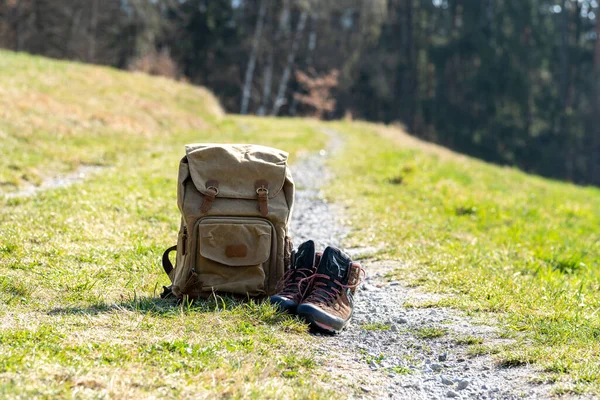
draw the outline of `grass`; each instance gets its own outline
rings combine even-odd
[[[455,342],[458,345],[470,345],[483,344],[483,338],[470,335],[466,335],[468,336],[463,336],[456,339]]]
[[[492,355],[499,354],[502,349],[498,346],[482,344],[472,344],[467,351],[467,355],[474,357],[482,355]],[[508,355],[506,355],[499,361],[498,366],[505,368],[520,366],[530,364],[524,361],[522,362]]]
[[[436,327],[424,327],[422,328],[415,329],[413,333],[417,337],[421,339],[431,339],[438,338],[444,336],[448,333],[447,329]]]
[[[222,112],[215,98],[207,90],[139,74],[125,74],[108,68],[92,67],[5,52],[0,52],[0,138],[2,142],[0,149],[0,189],[8,190],[28,184],[39,184],[41,180],[58,172],[68,172],[80,165],[110,165],[129,157],[132,151],[160,153],[159,138],[203,129],[220,117]]]
[[[422,286],[426,290],[448,294],[443,299],[414,306],[455,306],[473,313],[492,313],[505,329],[504,336],[517,339],[510,347],[489,348],[475,339],[464,339],[473,354],[493,354],[504,367],[535,363],[560,384],[559,393],[600,393],[600,235],[600,191],[534,177],[516,170],[490,165],[411,138],[397,128],[357,122],[318,123],[308,120],[224,116],[213,96],[205,90],[158,78],[0,51],[0,193],[12,192],[84,165],[110,166],[81,185],[44,192],[29,198],[0,198],[0,397],[147,397],[332,398],[327,377],[307,342],[306,325],[263,304],[238,302],[225,298],[178,306],[155,299],[166,279],[157,261],[164,248],[173,243],[179,225],[175,201],[176,173],[184,142],[252,142],[287,149],[292,161],[304,153],[323,148],[327,137],[319,130],[324,125],[343,133],[347,145],[330,163],[338,177],[328,189],[332,200],[345,204],[353,232],[347,244],[378,248],[376,258],[398,260],[405,266],[386,278]],[[446,329],[432,327],[413,332],[423,338],[445,336]],[[387,326],[375,324],[364,329],[381,330]]]
[[[407,367],[403,366],[395,366],[388,369],[389,371],[399,375],[408,375],[413,373],[414,371]]]
[[[391,329],[391,325],[390,324],[378,323],[367,323],[362,325],[362,329],[366,331],[387,331]]]
[[[161,287],[169,281],[159,264],[160,254],[175,241],[179,215],[176,205],[177,164],[184,151],[185,142],[252,142],[289,149],[292,159],[302,152],[320,150],[326,141],[310,121],[303,123],[287,119],[268,122],[260,119],[223,116],[213,97],[207,91],[166,80],[0,51],[0,191],[10,192],[85,164],[111,165],[82,185],[42,192],[32,198],[0,198],[0,397],[45,398],[139,398],[160,396],[170,398],[328,398],[332,393],[323,386],[329,378],[318,369],[318,362],[307,343],[306,325],[293,317],[282,315],[267,304],[217,299],[181,306],[156,299]]]
[[[600,394],[600,239],[600,189],[585,188],[528,175],[515,169],[490,165],[411,138],[397,128],[364,123],[338,122],[331,126],[347,135],[347,147],[330,163],[339,177],[330,188],[331,198],[340,201],[340,193],[346,193],[343,203],[348,208],[354,229],[349,244],[380,247],[383,252],[377,256],[402,261],[406,267],[399,270],[390,278],[417,282],[427,290],[449,294],[443,303],[471,311],[495,313],[507,331],[520,333],[513,349],[503,349],[496,356],[501,364],[532,363],[558,374],[558,379],[595,394]]]

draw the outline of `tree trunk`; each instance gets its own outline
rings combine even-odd
[[[413,4],[413,0],[407,0],[407,56],[409,65],[408,70],[409,81],[407,86],[408,106],[407,124],[411,132],[418,133],[418,127],[416,123],[417,119],[417,105],[419,101],[418,96],[418,74],[416,42],[414,23],[414,18],[415,10]]]
[[[399,119],[404,123],[410,132],[415,133],[417,104],[418,74],[414,25],[414,17],[415,9],[413,4],[413,0],[402,0],[397,3],[398,10],[396,16],[399,42],[398,47],[399,62],[398,69],[396,73],[398,82],[395,91],[395,96],[399,101],[390,119]]]
[[[96,56],[97,27],[98,17],[98,0],[92,0],[92,3],[90,13],[90,23],[89,40],[89,44],[87,58],[89,63],[94,63]]]
[[[566,109],[568,93],[569,79],[569,12],[567,8],[567,4],[570,0],[562,0],[562,6],[560,32],[561,37],[560,46],[560,70],[559,74],[560,84],[560,92],[561,116],[561,120]]]
[[[79,39],[78,30],[80,25],[81,17],[84,11],[80,8],[78,8],[73,10],[73,14],[70,18],[70,24],[68,41],[67,52],[69,52],[72,58],[75,54],[76,59],[79,55],[83,59],[85,57],[89,59],[89,54],[82,54],[80,55],[76,53],[77,47],[77,42],[80,38]],[[89,47],[88,50],[89,53]]]
[[[290,51],[288,55],[286,67],[282,76],[275,101],[271,113],[272,116],[277,116],[281,107],[285,102],[285,94],[291,73],[295,60],[296,53],[302,36],[308,15],[305,10],[301,14]]]
[[[22,0],[17,0],[15,10],[15,51],[19,52],[22,48],[23,42],[23,37],[21,29],[21,21],[22,11],[21,13],[22,5]]]
[[[309,36],[308,47],[307,65],[308,67],[312,66],[314,53],[316,49],[317,41],[317,35],[318,15],[314,13],[311,18],[311,31]]]
[[[596,41],[594,55],[594,74],[592,82],[594,82],[593,105],[592,113],[590,116],[590,125],[592,128],[591,169],[590,167],[591,177],[591,182],[596,185],[600,186],[600,124],[598,124],[598,115],[600,115],[600,16],[596,16]]]
[[[287,25],[289,18],[289,2],[285,0],[282,12],[280,16],[278,28],[274,36],[274,40],[269,52],[268,61],[267,66],[265,70],[265,74],[263,86],[263,95],[261,100],[261,104],[258,110],[257,115],[264,116],[267,108],[270,101],[272,88],[272,81],[274,65],[274,47],[278,44],[285,26]]]
[[[596,23],[596,41],[594,55],[594,67],[595,73],[600,74],[600,19],[598,15],[597,14]]]
[[[265,20],[267,6],[268,0],[260,0],[259,13],[255,29],[253,41],[253,45],[250,57],[245,76],[245,80],[242,95],[242,100],[240,112],[243,115],[247,114],[250,99],[253,76],[260,44],[260,40]]]
[[[265,71],[265,75],[263,85],[263,93],[260,106],[257,112],[257,115],[264,116],[271,96],[273,71],[274,57],[273,51],[271,50],[268,57],[268,62]]]
[[[313,58],[316,47],[317,39],[317,33],[318,15],[314,13],[311,18],[311,29],[308,40],[308,52],[306,60],[306,69],[312,67],[313,62]],[[290,115],[295,116],[297,111],[298,99],[294,97],[291,104],[290,109]]]
[[[494,18],[494,13],[495,13],[494,9],[495,7],[494,0],[488,0],[486,10],[486,19],[490,30],[491,30],[495,19]]]
[[[569,82],[570,78],[569,69],[569,49],[570,45],[569,36],[570,13],[567,6],[570,0],[563,0],[562,5],[560,31],[560,60],[559,83],[559,103],[560,105],[557,137],[562,138],[566,138],[565,143],[567,147],[565,153],[567,159],[565,165],[565,170],[568,180],[572,179],[572,165],[568,159],[571,152],[569,147],[571,142],[566,134],[567,126],[567,114],[569,91]]]

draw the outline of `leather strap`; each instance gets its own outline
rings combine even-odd
[[[169,277],[171,279],[170,275],[174,268],[169,258],[169,254],[173,251],[176,251],[177,247],[177,245],[176,245],[169,248],[163,253],[162,260],[162,265],[165,272]]]
[[[255,183],[256,192],[258,197],[259,210],[262,216],[266,217],[268,214],[268,196],[269,192],[268,188],[269,184],[267,180],[257,180]]]
[[[210,209],[215,199],[219,192],[218,188],[219,186],[219,182],[215,180],[208,180],[206,183],[207,192],[205,195],[200,209],[202,214],[206,214]]]

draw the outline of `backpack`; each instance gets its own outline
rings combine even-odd
[[[295,190],[291,174],[287,165],[288,153],[272,148],[258,145],[192,144],[186,146],[186,156],[180,161],[177,192],[177,202],[181,215],[181,223],[176,246],[167,249],[162,258],[163,267],[172,282],[171,287],[166,287],[162,297],[172,294],[178,298],[206,298],[216,292],[245,296],[268,296],[276,293],[276,285],[290,266],[293,244],[288,235],[288,226],[291,217]],[[170,260],[168,254],[176,250],[175,267]]]

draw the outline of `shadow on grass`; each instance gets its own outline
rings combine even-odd
[[[175,299],[163,299],[156,297],[141,297],[117,303],[99,303],[86,306],[56,307],[47,311],[47,315],[70,316],[94,316],[102,314],[124,314],[128,313],[148,315],[153,317],[166,318],[176,318],[182,315],[215,314],[226,316],[233,320],[237,319],[245,325],[250,321],[267,325],[277,325],[288,331],[303,332],[307,331],[307,325],[295,316],[283,312],[264,299],[251,299],[217,295],[207,299],[200,299],[189,302],[179,302]]]
[[[247,312],[277,316],[283,314],[263,299],[250,299],[228,296],[217,295],[206,299],[198,299],[190,301],[179,301],[174,298],[163,299],[156,297],[141,297],[116,303],[99,303],[86,306],[54,307],[48,311],[48,315],[96,315],[117,312],[132,312],[142,314],[150,314],[158,316],[172,316],[184,313],[209,313],[232,312]]]

